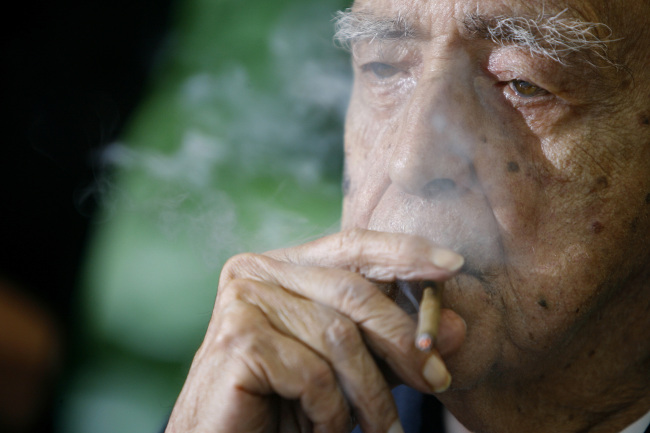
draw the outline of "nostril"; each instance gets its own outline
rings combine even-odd
[[[432,198],[440,195],[452,192],[456,189],[456,182],[451,179],[447,178],[438,178],[433,180],[426,184],[423,191],[427,196]]]

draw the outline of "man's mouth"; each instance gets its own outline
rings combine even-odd
[[[481,266],[473,260],[471,256],[464,254],[461,250],[460,254],[465,258],[465,262],[459,272],[460,275],[464,274],[475,278],[482,284],[488,284],[491,276],[495,276],[495,272],[489,272],[486,268]]]
[[[424,281],[413,281],[397,280],[392,283],[383,283],[379,284],[379,288],[401,308],[412,317],[416,317],[418,312],[423,291],[425,287]],[[488,293],[492,292],[491,285],[491,281],[495,274],[487,271],[481,267],[477,266],[472,260],[466,260],[458,275],[450,279],[449,287],[459,286],[459,280],[469,277],[476,280],[484,289]]]

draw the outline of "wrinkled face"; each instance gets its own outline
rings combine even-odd
[[[418,234],[464,254],[468,266],[447,287],[444,302],[466,320],[469,332],[462,350],[449,361],[456,387],[470,387],[490,372],[512,371],[562,354],[581,330],[627,291],[648,289],[647,277],[638,277],[650,264],[650,107],[649,44],[640,42],[649,3],[632,0],[606,10],[607,5],[587,0],[548,2],[453,0],[359,0],[341,24],[352,46],[355,81],[346,127],[346,172],[343,226]],[[605,23],[608,27],[591,25],[587,22]]]

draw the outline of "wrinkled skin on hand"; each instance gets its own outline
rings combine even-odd
[[[215,308],[205,339],[195,358],[187,381],[170,420],[167,432],[344,432],[353,429],[352,415],[367,432],[385,432],[396,428],[397,414],[389,386],[404,382],[424,393],[446,390],[451,379],[440,359],[458,350],[464,338],[465,325],[462,319],[450,310],[443,311],[437,346],[440,352],[426,354],[414,348],[415,322],[374,283],[388,286],[397,280],[446,280],[462,265],[462,258],[422,238],[408,235],[381,233],[352,229],[291,249],[273,251],[263,255],[246,254],[233,257],[223,269]]]

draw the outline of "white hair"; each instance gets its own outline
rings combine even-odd
[[[487,20],[479,15],[473,15],[466,18],[464,25],[469,29],[478,29],[494,42],[500,45],[510,44],[527,49],[533,55],[550,58],[560,63],[564,64],[567,57],[575,53],[586,53],[613,65],[607,55],[608,44],[613,41],[611,29],[606,24],[591,22],[587,22],[565,16],[566,9],[555,15],[549,16],[542,15],[536,18],[500,16],[492,17]],[[587,60],[592,63],[591,59]]]
[[[567,58],[573,54],[585,55],[588,63],[595,64],[594,60],[598,59],[610,65],[615,65],[607,56],[608,43],[613,42],[611,29],[604,24],[583,21],[566,16],[567,8],[556,15],[541,15],[535,18],[524,17],[498,16],[489,17],[479,14],[473,14],[466,17],[463,23],[466,30],[473,36],[488,39],[501,46],[512,45],[526,49],[533,55],[550,58],[564,65]],[[336,31],[334,38],[337,44],[347,49],[354,43],[364,40],[376,40],[385,41],[417,38],[417,31],[411,22],[400,15],[395,19],[378,17],[369,12],[348,10],[337,13],[334,19]]]
[[[350,49],[352,43],[363,40],[397,40],[413,38],[415,36],[415,32],[410,22],[401,15],[398,15],[396,19],[388,18],[379,18],[369,13],[363,12],[353,12],[349,9],[337,12],[334,18],[335,26],[335,32],[334,39],[337,44],[343,48]]]

